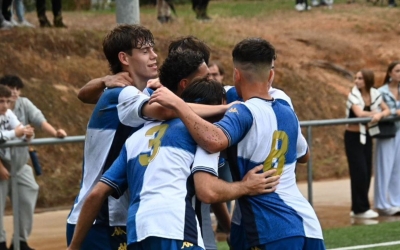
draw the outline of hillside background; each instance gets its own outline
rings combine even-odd
[[[210,1],[209,13],[213,20],[205,23],[196,20],[189,4],[177,5],[178,14],[173,23],[162,25],[156,21],[156,11],[153,5],[142,5],[141,10],[141,23],[152,31],[155,37],[159,65],[164,60],[169,42],[178,37],[191,34],[207,42],[212,49],[212,60],[220,60],[226,69],[226,84],[230,81],[232,73],[230,51],[236,43],[245,37],[256,36],[269,40],[277,48],[278,58],[275,65],[276,75],[274,86],[282,89],[291,97],[300,121],[341,118],[345,117],[345,102],[347,94],[353,85],[352,80],[353,74],[364,67],[375,71],[376,86],[381,86],[388,63],[400,57],[400,9],[372,5],[360,0],[355,4],[347,5],[344,1],[336,1],[333,9],[319,7],[300,14],[294,10],[294,0],[266,0],[262,1]],[[76,98],[77,90],[91,79],[109,74],[108,66],[101,49],[102,38],[115,24],[115,14],[112,10],[104,11],[84,11],[82,6],[71,6],[80,11],[64,11],[63,16],[68,29],[26,29],[20,28],[0,32],[0,75],[15,74],[22,78],[26,86],[21,93],[27,97],[42,110],[49,122],[57,128],[64,128],[69,135],[83,135],[93,106],[83,104]],[[80,187],[83,143],[36,147],[43,167],[43,176],[36,177],[41,189],[38,204],[40,208],[71,205]],[[312,158],[314,179],[342,178],[348,175],[346,159],[343,148],[344,126],[313,128]],[[297,168],[299,182],[306,179],[306,165]],[[27,19],[38,26],[36,15],[32,12],[27,14]],[[49,137],[40,130],[36,130],[36,138]],[[52,20],[52,13],[47,16]]]

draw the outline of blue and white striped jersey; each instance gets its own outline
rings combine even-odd
[[[149,97],[143,94],[136,88],[132,86],[121,88],[113,88],[105,90],[95,107],[88,124],[85,141],[81,188],[71,212],[66,221],[70,224],[76,224],[82,207],[85,200],[102,175],[111,165],[118,156],[127,138],[135,131],[141,127],[147,121],[142,117],[141,110],[142,106],[148,101]],[[128,203],[128,195],[126,194],[118,200],[111,197],[104,203],[95,223],[104,225],[115,226],[126,226]]]
[[[241,212],[241,222],[245,227],[248,246],[255,246],[292,236],[304,236],[312,238],[322,239],[322,231],[314,210],[300,192],[296,184],[295,171],[297,158],[306,154],[308,149],[307,143],[301,133],[298,119],[288,101],[275,96],[273,101],[253,97],[244,103],[233,105],[226,113],[223,119],[216,123],[228,137],[229,145],[237,145],[237,163],[233,164],[231,170],[234,180],[241,180],[249,170],[260,164],[264,164],[264,171],[275,168],[282,177],[275,193],[266,195],[246,196],[239,199],[240,210],[235,211],[236,215]],[[230,238],[241,237],[232,234]]]
[[[192,174],[198,171],[205,171],[213,175],[217,175],[219,153],[209,154],[199,147],[192,138],[183,123],[178,118],[163,122],[147,122],[144,127],[134,133],[126,142],[120,155],[111,167],[100,180],[115,189],[114,195],[119,196],[127,189],[129,190],[130,200],[127,225],[128,245],[141,241],[150,236],[187,241],[204,248],[198,221],[192,203],[192,198],[195,193],[194,187],[191,183]]]

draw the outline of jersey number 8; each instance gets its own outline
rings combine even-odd
[[[288,135],[284,132],[286,131],[274,131],[273,135],[271,148],[270,153],[266,159],[263,165],[264,165],[263,170],[264,172],[274,168],[278,169],[277,170],[276,175],[280,175],[282,174],[284,165],[286,160],[285,157],[286,154],[288,149],[288,140],[289,142]]]

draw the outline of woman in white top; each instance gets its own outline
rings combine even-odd
[[[344,135],[345,149],[349,167],[351,186],[351,194],[352,206],[350,216],[358,218],[375,218],[379,216],[376,212],[370,209],[370,204],[368,198],[368,194],[372,172],[372,139],[367,130],[368,124],[348,124]],[[380,93],[377,89],[373,88],[374,82],[374,72],[364,69],[356,73],[354,82],[355,84],[348,96],[346,113],[348,118],[365,117],[371,117],[373,122],[377,122],[384,117],[390,115],[390,111],[384,102]]]
[[[376,144],[375,178],[374,204],[380,214],[385,215],[394,215],[400,213],[400,121],[395,121],[397,131],[394,138],[381,139],[377,139]],[[400,116],[400,61],[396,61],[389,64],[383,86],[379,89],[386,104],[388,105],[391,115],[395,115]]]

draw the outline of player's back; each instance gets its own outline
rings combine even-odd
[[[241,179],[251,169],[260,164],[264,164],[264,171],[273,168],[277,169],[277,174],[281,174],[280,182],[275,193],[250,197],[246,196],[239,199],[240,209],[242,216],[242,221],[247,232],[247,240],[251,246],[262,244],[292,236],[305,236],[315,238],[322,238],[321,228],[313,209],[299,191],[296,183],[295,170],[297,158],[303,156],[307,151],[307,145],[301,133],[298,119],[287,101],[277,99],[273,101],[264,100],[259,98],[253,98],[244,103],[253,116],[253,124],[247,134],[237,145],[238,171],[233,173],[237,179]]]
[[[126,143],[126,149],[128,162],[127,173],[129,186],[130,200],[128,223],[130,230],[128,245],[133,242],[140,241],[150,236],[187,241],[203,247],[199,225],[191,201],[195,191],[188,178],[191,174],[191,167],[195,157],[197,146],[184,125],[178,118],[164,122],[152,122],[148,123],[129,138]]]

